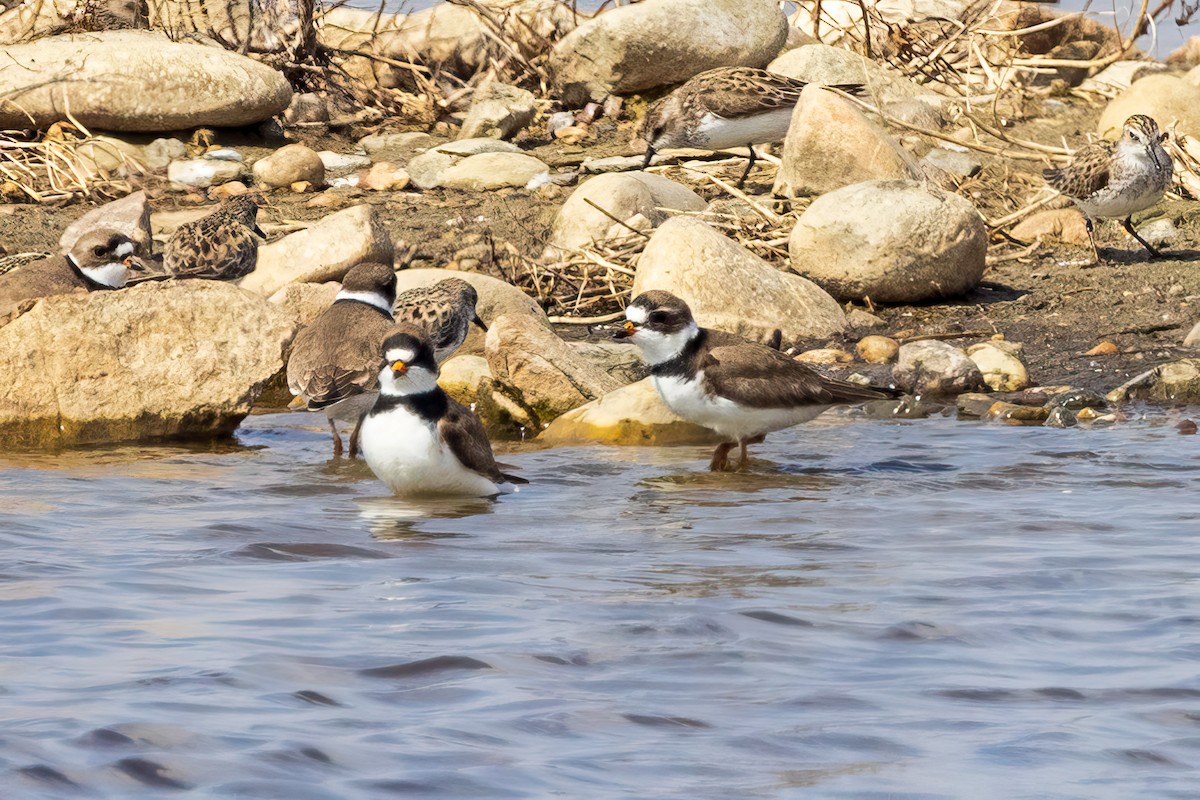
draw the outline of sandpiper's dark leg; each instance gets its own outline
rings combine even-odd
[[[773,349],[778,350],[782,349],[782,329],[775,329],[767,343],[767,345]]]
[[[1157,249],[1152,246],[1138,234],[1132,225],[1132,216],[1125,218],[1123,225],[1125,230],[1139,242],[1148,252],[1151,259],[1161,258],[1162,254]]]
[[[357,458],[360,452],[359,445],[359,440],[361,428],[365,415],[357,420],[353,428],[349,441],[349,458],[353,459]]]
[[[1090,216],[1084,214],[1085,219],[1086,229],[1089,237],[1089,241],[1093,255],[1092,265],[1098,264],[1100,260],[1096,243],[1094,237],[1094,223]]]
[[[343,446],[334,419],[328,419],[333,436],[334,446],[334,457],[341,457],[343,450]]]
[[[733,448],[737,446],[737,442],[723,442],[716,447],[710,465],[710,471],[721,471],[725,470],[728,464],[728,454]]]
[[[749,157],[747,165],[744,172],[736,185],[738,189],[742,189],[756,161],[757,157],[753,145],[748,145],[749,153]]]
[[[641,169],[644,170],[650,166],[653,158],[657,151],[653,147],[648,145],[645,152]]]

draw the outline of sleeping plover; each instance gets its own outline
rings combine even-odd
[[[514,483],[528,483],[524,479],[501,472],[480,419],[473,412],[447,396],[437,383],[438,370],[433,347],[419,328],[403,323],[382,343],[384,365],[378,376],[380,395],[364,419],[361,432],[363,456],[375,475],[397,495],[458,495],[484,497],[510,492]]]
[[[752,145],[780,141],[786,136],[794,109],[806,82],[763,70],[746,67],[723,67],[699,73],[650,107],[640,128],[640,136],[648,143],[642,169],[647,167],[658,150],[666,148],[693,148],[717,150],[746,146],[750,150],[749,162],[738,183],[739,187],[743,185],[755,162],[756,155]],[[862,89],[861,84],[844,84],[833,87],[855,94]]]
[[[231,198],[207,216],[179,226],[169,239],[164,249],[163,266],[168,277],[220,280],[233,280],[244,276],[254,269],[257,259],[258,240],[254,236],[266,237],[256,223],[258,203],[254,196],[249,194]]]
[[[462,278],[448,278],[428,287],[409,289],[398,296],[394,305],[394,316],[397,323],[408,322],[422,329],[434,348],[435,358],[439,366],[459,349],[467,337],[470,324],[474,323],[486,332],[487,328],[475,311],[478,297],[474,287]]]
[[[118,289],[126,285],[129,270],[139,271],[143,267],[135,254],[137,246],[127,235],[105,229],[96,229],[83,233],[69,251],[60,256],[51,256],[25,264],[0,276],[0,317],[7,317],[25,300],[82,290],[90,291]]]
[[[1071,162],[1062,168],[1045,170],[1043,174],[1049,185],[1074,201],[1085,217],[1094,260],[1099,260],[1093,233],[1093,218],[1124,218],[1122,225],[1126,231],[1145,247],[1152,259],[1161,254],[1140,236],[1132,226],[1131,215],[1156,204],[1170,187],[1173,175],[1173,161],[1162,145],[1169,134],[1160,131],[1155,120],[1146,115],[1133,115],[1125,121],[1120,140],[1116,143],[1104,141],[1090,144],[1076,151]]]
[[[373,404],[376,396],[380,344],[393,327],[392,306],[395,300],[396,284],[395,273],[389,265],[365,262],[349,270],[334,303],[296,337],[287,366],[288,387],[296,397],[291,407],[325,411],[334,437],[334,456],[341,456],[342,444],[336,421],[351,422],[355,427],[350,439],[350,457],[356,457],[358,448],[358,423]]]
[[[616,339],[628,338],[640,347],[662,399],[680,417],[713,430],[730,440],[717,446],[709,466],[713,472],[727,468],[729,451],[740,446],[739,469],[747,463],[746,445],[763,441],[765,435],[812,419],[833,405],[858,403],[897,396],[895,390],[863,386],[825,376],[769,346],[748,341],[728,333],[698,327],[686,302],[665,291],[646,291],[628,306],[624,326],[613,334]]]

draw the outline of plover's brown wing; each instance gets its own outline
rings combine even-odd
[[[238,222],[221,216],[213,215],[178,228],[168,241],[164,251],[163,266],[173,277],[230,280],[242,277],[252,271],[256,264],[258,242],[250,230]]]
[[[717,68],[700,74],[687,82],[680,90],[691,96],[684,99],[684,106],[694,104],[722,119],[734,119],[795,106],[807,82],[764,70],[745,67]],[[838,84],[835,88],[857,94],[862,88],[862,84]]]
[[[381,367],[380,344],[391,329],[391,324],[382,315],[365,305],[346,303],[327,310],[321,317],[297,336],[287,366],[288,389],[306,399],[309,409],[319,409],[349,397],[375,388]]]
[[[504,482],[524,484],[529,482],[518,476],[502,473],[495,459],[489,440],[481,422],[476,414],[449,397],[447,410],[438,423],[438,431],[457,460],[465,467],[480,474],[497,483]]]
[[[1110,167],[1113,156],[1113,145],[1108,142],[1097,142],[1085,146],[1076,151],[1068,164],[1061,168],[1044,170],[1043,176],[1049,185],[1068,197],[1077,198],[1086,198],[1106,187],[1110,179]]]
[[[896,395],[893,390],[864,386],[828,377],[778,351],[761,344],[726,340],[730,343],[719,342],[708,351],[698,367],[704,371],[704,380],[713,392],[743,405],[756,408],[783,408],[885,399]]]

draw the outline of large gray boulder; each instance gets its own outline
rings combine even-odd
[[[700,211],[706,206],[706,201],[689,188],[659,175],[642,172],[601,174],[586,181],[577,188],[559,210],[552,228],[544,258],[552,259],[591,243],[631,234],[630,228],[647,232],[669,218],[669,211]]]
[[[209,125],[238,126],[261,122],[286,109],[293,93],[284,75],[261,63],[223,48],[173,42],[163,33],[134,30],[53,36],[30,43],[8,46],[0,66],[0,128],[46,127],[71,115],[90,128],[124,131],[169,131]]]
[[[838,47],[817,43],[788,50],[767,65],[769,71],[815,84],[830,85],[859,83],[864,85],[864,96],[879,103],[897,102],[931,94],[906,77],[860,54]]]
[[[609,94],[628,94],[683,81],[703,71],[721,66],[764,66],[777,55],[787,38],[787,21],[776,0],[657,0],[622,7],[600,14],[565,36],[552,51],[549,66],[561,99],[569,106],[581,106],[590,100],[599,101]]]
[[[756,341],[769,341],[775,329],[781,330],[786,341],[839,335],[846,327],[845,315],[835,300],[816,284],[802,277],[779,271],[765,261],[703,222],[690,217],[676,217],[662,224],[656,231],[640,257],[633,288],[634,296],[652,289],[669,291],[687,301],[700,326],[727,331]]]
[[[957,195],[909,181],[868,181],[839,189],[817,198],[797,221],[789,240],[791,267],[842,300],[859,300],[868,296],[873,302],[906,303],[959,295],[975,287],[982,278],[986,265],[987,236],[984,222],[972,203]]]
[[[776,196],[792,198],[801,195],[818,195],[852,184],[875,179],[918,179],[922,175],[916,161],[883,129],[870,120],[849,101],[816,85],[810,85],[803,90],[792,116],[773,190]]]
[[[217,280],[144,284],[119,291],[64,295],[41,299],[32,309],[0,329],[0,438],[7,447],[46,447],[155,438],[202,438],[229,435],[249,412],[260,390],[284,365],[284,353],[297,327],[291,316],[266,299]]]

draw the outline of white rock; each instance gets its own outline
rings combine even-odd
[[[180,191],[197,188],[205,188],[235,180],[243,175],[244,167],[243,163],[200,158],[172,161],[168,167],[168,179],[171,184],[171,188]]]
[[[874,302],[900,303],[960,295],[978,284],[986,268],[987,233],[983,220],[970,202],[952,193],[906,181],[871,181],[842,188],[817,198],[798,220],[788,241],[792,269],[816,282],[839,299],[858,301],[868,296]]]
[[[994,391],[1008,392],[1021,390],[1029,386],[1029,377],[1025,366],[1015,354],[997,343],[985,342],[968,347],[967,354],[981,372],[984,382]]]
[[[318,156],[324,166],[327,176],[332,177],[345,175],[363,169],[369,169],[372,165],[372,161],[369,157],[356,154],[345,154],[327,150],[318,152]]]
[[[259,123],[286,109],[293,93],[284,75],[263,64],[222,48],[170,41],[164,33],[136,30],[116,30],[51,36],[30,43],[7,46],[0,68],[0,83],[9,102],[0,105],[0,128],[46,127],[71,115],[90,128],[103,130],[168,131],[211,125],[231,127]]]
[[[490,137],[471,137],[439,145],[434,149],[440,153],[463,157],[485,153],[520,153],[520,148],[513,143]]]
[[[386,226],[370,206],[356,205],[325,217],[308,229],[292,233],[278,241],[259,246],[256,269],[240,281],[242,287],[268,297],[290,282],[321,283],[341,280],[347,270],[359,263],[370,261],[391,264],[394,256],[393,246]]]
[[[187,155],[186,145],[178,139],[172,138],[159,138],[153,140],[143,148],[144,156],[144,162],[148,167],[158,170],[165,169],[173,160],[184,159]]]
[[[897,387],[912,394],[927,395],[947,395],[981,390],[985,388],[983,377],[978,367],[964,352],[942,341],[929,340],[906,343],[899,348],[897,364],[893,367],[893,380]]]
[[[775,57],[788,37],[786,19],[776,0],[658,0],[619,7],[598,15],[576,28],[555,46],[548,63],[561,99],[570,107],[580,107],[590,100],[600,102],[609,94],[628,94],[683,81],[710,68],[740,65],[762,67]]]
[[[633,296],[652,289],[666,290],[684,299],[690,305],[699,325],[735,333],[752,340],[769,341],[775,329],[780,329],[785,340],[824,337],[839,334],[846,328],[845,316],[835,300],[819,287],[805,278],[782,272],[703,222],[691,217],[675,217],[663,223],[655,232],[640,258],[633,288]]]
[[[557,214],[543,258],[552,260],[573,249],[630,233],[628,226],[649,230],[665,221],[670,215],[665,209],[680,211],[700,211],[706,206],[704,199],[686,187],[659,175],[641,172],[599,175],[584,182],[568,199]],[[612,217],[624,221],[626,226],[615,222]],[[611,217],[594,207],[606,211]]]
[[[325,167],[317,152],[302,144],[289,144],[259,160],[253,166],[253,175],[259,184],[271,188],[288,187],[295,183],[303,181],[308,182],[315,186],[323,186],[325,182]]]
[[[537,158],[520,153],[483,153],[467,157],[442,172],[439,179],[440,185],[447,188],[478,190],[488,190],[509,187],[524,187],[539,175],[548,174],[550,168]]]

